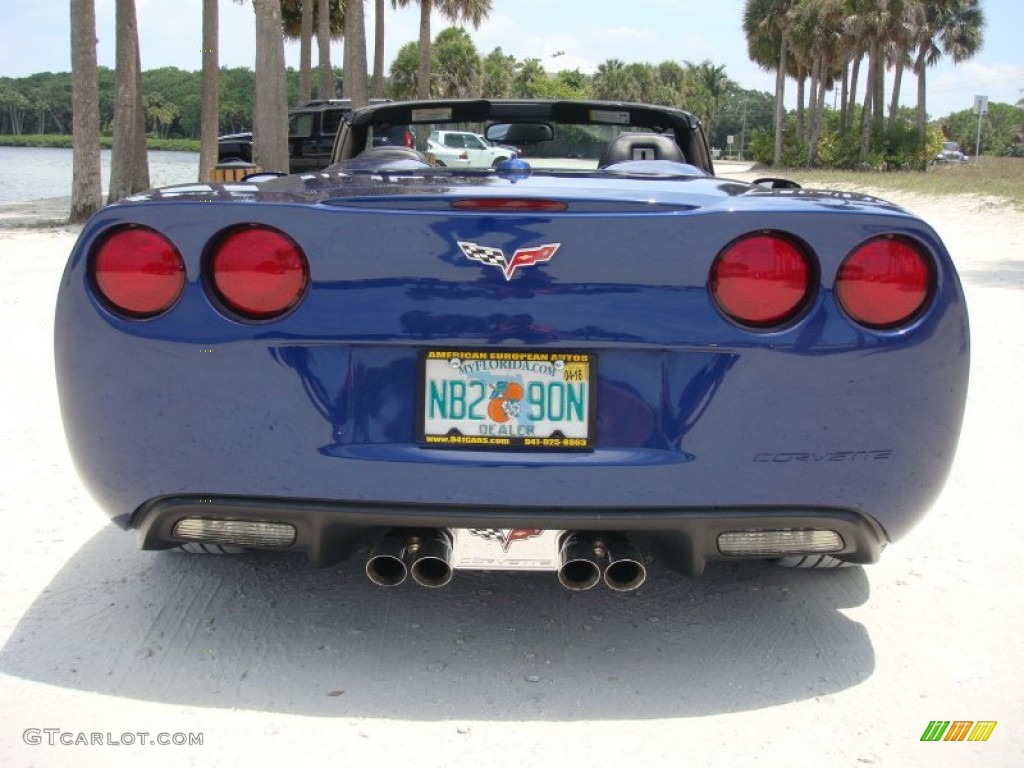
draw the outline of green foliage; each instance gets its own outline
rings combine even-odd
[[[822,133],[818,144],[817,167],[850,169],[858,167],[860,160],[860,146],[859,137],[854,137],[852,133],[842,136],[836,130],[827,130]]]
[[[1017,143],[1008,145],[1007,145],[1002,152],[1002,156],[1017,158],[1024,158],[1024,143]]]
[[[582,100],[592,98],[592,93],[589,78],[576,71],[564,71],[552,76],[543,73],[536,76],[529,82],[528,88],[534,98],[565,100]]]
[[[481,61],[471,37],[464,28],[450,27],[438,33],[431,47],[431,94],[443,98],[462,98],[475,97],[480,93],[482,68]]]
[[[1024,129],[1024,108],[999,102],[990,102],[987,114],[981,118],[981,153],[1000,155],[1015,143],[1017,135]],[[970,155],[974,154],[977,141],[978,117],[972,110],[964,110],[948,116],[940,122],[944,133],[948,138],[959,143],[964,152]]]
[[[416,84],[419,58],[419,48],[417,42],[409,42],[401,47],[392,63],[388,80],[388,93],[392,98],[401,100],[414,98],[417,90]]]
[[[68,134],[20,134],[18,135],[0,135],[0,146],[57,148],[72,149],[72,136]],[[200,141],[190,139],[165,139],[147,138],[147,148],[151,150],[200,152]],[[112,136],[101,136],[100,141],[101,148],[110,149],[113,141]]]
[[[771,165],[774,155],[774,141],[772,129],[756,129],[752,132],[749,144],[749,152],[753,160],[757,163],[764,165]]]
[[[771,132],[774,119],[774,98],[770,93],[738,89],[730,92],[722,99],[717,116],[711,126],[708,136],[709,143],[712,147],[726,149],[728,135],[734,136],[734,151],[744,150],[744,157],[749,157],[749,143],[755,130],[766,130]],[[767,163],[771,160],[770,154]]]
[[[482,80],[481,95],[485,98],[508,98],[512,96],[516,62],[515,57],[504,54],[501,48],[497,47],[482,60]]]
[[[782,156],[782,165],[789,168],[796,167],[805,166],[807,162],[809,147],[808,141],[798,136],[795,131],[788,131],[784,137]]]
[[[927,140],[923,142],[912,122],[898,121],[893,125],[887,127],[878,141],[874,142],[875,149],[881,156],[884,170],[925,170],[934,155],[927,152],[928,145]]]
[[[516,66],[516,73],[513,82],[513,95],[518,98],[532,98],[536,97],[531,84],[546,77],[546,73],[541,66],[539,60],[534,58],[528,58],[520,64]]]

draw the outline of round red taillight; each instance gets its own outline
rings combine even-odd
[[[133,226],[119,228],[106,236],[99,245],[92,264],[92,274],[98,294],[117,312],[136,318],[147,318],[163,313],[175,304],[185,285],[185,269],[183,261],[176,248],[166,239],[152,229]]]
[[[282,315],[298,304],[304,294],[308,281],[308,262],[298,245],[283,233],[269,227],[255,226],[231,231],[217,243],[209,261],[210,277],[214,291],[226,307],[235,313],[251,319],[268,319]]]
[[[931,262],[918,245],[909,239],[893,236],[886,236],[873,239],[861,245],[846,258],[840,267],[835,288],[838,301],[848,316],[859,324],[874,329],[891,329],[907,322],[917,315],[929,298],[933,281]]]
[[[787,237],[769,233],[762,233],[744,237],[732,243],[718,255],[711,268],[710,291],[720,311],[738,324],[758,328],[771,328],[791,320],[803,309],[811,293],[812,269],[805,251]]]

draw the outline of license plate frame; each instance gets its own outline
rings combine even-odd
[[[597,358],[594,353],[573,350],[449,349],[432,348],[420,350],[417,369],[416,437],[420,446],[429,448],[504,451],[594,451],[597,437]]]

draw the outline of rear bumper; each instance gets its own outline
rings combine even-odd
[[[393,529],[462,529],[480,527],[508,529],[525,528],[619,534],[634,540],[642,552],[673,569],[691,575],[701,574],[707,562],[740,559],[722,554],[718,542],[720,534],[737,531],[784,530],[832,530],[840,535],[844,548],[829,554],[852,563],[875,563],[887,539],[879,524],[862,514],[842,509],[800,508],[607,508],[591,509],[446,506],[418,504],[353,503],[275,498],[174,496],[154,499],[141,506],[132,517],[131,526],[136,529],[142,549],[166,549],[188,541],[174,534],[175,525],[184,518],[283,523],[295,528],[294,542],[280,549],[305,553],[314,565],[322,567],[341,561]]]

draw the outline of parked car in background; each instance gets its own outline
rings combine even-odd
[[[514,156],[518,156],[522,155],[522,149],[508,144],[499,143],[491,140],[482,134],[476,134],[486,145],[508,150],[514,153]]]
[[[934,160],[938,163],[964,163],[968,161],[968,156],[961,151],[957,142],[953,141],[944,141],[940,152],[936,154]]]
[[[493,144],[481,135],[466,131],[432,131],[429,136],[427,144],[427,151],[434,163],[442,167],[463,168],[487,168],[496,167],[500,162],[517,156],[516,148],[506,148]]]
[[[296,173],[322,169],[329,164],[335,136],[344,116],[353,110],[349,99],[331,99],[306,102],[289,111],[289,168],[264,170]],[[253,162],[253,139],[251,131],[220,136],[218,159],[220,163],[235,161]],[[406,137],[401,129],[408,126],[395,126],[390,133],[383,133],[373,145],[380,146],[403,142]],[[385,103],[385,99],[370,99],[371,104]],[[411,146],[411,134],[406,131],[409,143],[403,146]]]
[[[239,162],[252,163],[253,141],[251,132],[241,132],[219,136],[218,142],[218,163]]]

